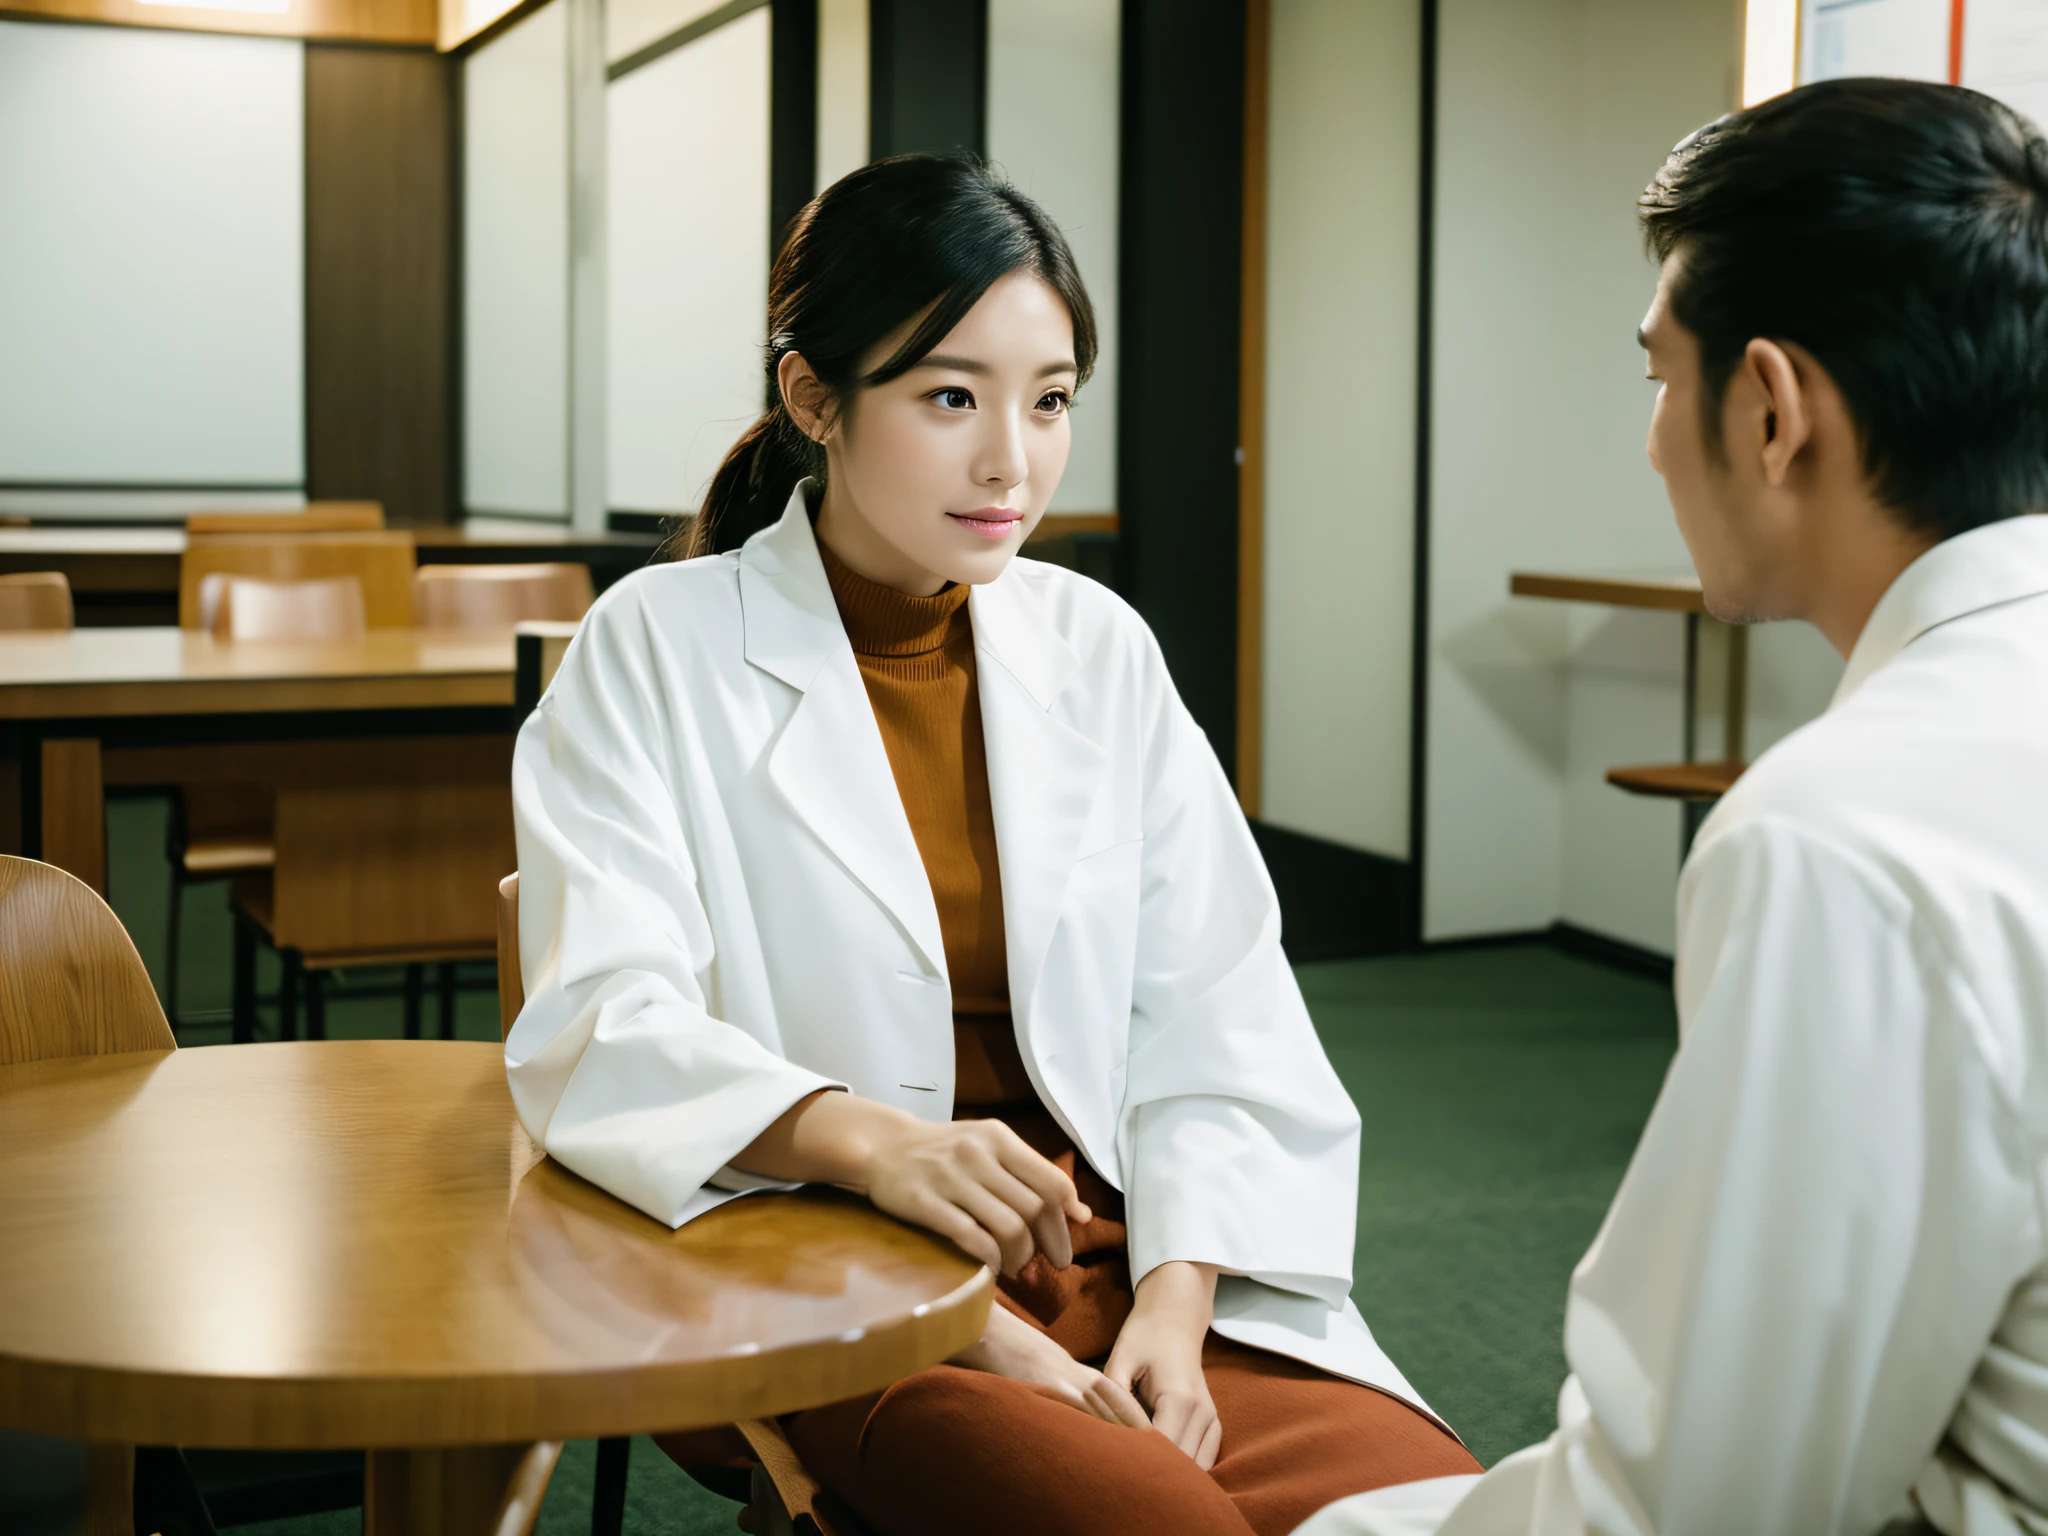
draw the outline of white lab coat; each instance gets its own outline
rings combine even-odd
[[[640,570],[595,605],[518,742],[513,777],[527,1001],[505,1046],[512,1096],[527,1129],[563,1164],[671,1226],[765,1182],[726,1165],[785,1109],[814,1090],[837,1085],[937,1122],[953,1114],[954,1061],[950,989],[937,912],[858,666],[834,604],[799,488],[782,520],[734,553]],[[1360,1123],[1320,1046],[1282,951],[1274,890],[1210,746],[1177,697],[1151,633],[1128,607],[1095,582],[1022,558],[970,595],[1017,1039],[1037,1093],[1101,1176],[1125,1193],[1133,1278],[1170,1259],[1221,1265],[1216,1331],[1420,1402],[1349,1303]]]
[[[1862,633],[1829,711],[1763,755],[1704,824],[1680,883],[1677,987],[1682,1044],[1613,1207],[1571,1284],[1558,1432],[1485,1475],[1405,1485],[1340,1502],[1308,1522],[1300,1536],[1834,1536],[1864,1536],[1919,1510],[1950,1536],[2048,1532],[2048,1244],[2044,1244],[2044,1149],[2048,1149],[2048,518],[2030,515],[1941,543],[1896,579]]]

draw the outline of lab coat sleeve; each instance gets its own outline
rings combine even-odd
[[[1175,693],[1148,633],[1144,710],[1145,797],[1139,917],[1126,1090],[1120,1129],[1126,1173],[1129,1244],[1134,1280],[1167,1260],[1201,1261],[1341,1308],[1350,1292],[1359,1144],[1359,1117],[1325,1056],[1281,946],[1277,897],[1241,810],[1207,739]]]
[[[706,1001],[717,947],[686,829],[685,796],[716,793],[707,773],[692,774],[693,750],[637,592],[628,583],[588,617],[547,694],[519,733],[512,775],[520,878],[520,943],[528,996],[505,1048],[512,1098],[527,1129],[558,1161],[656,1218],[677,1226],[724,1197],[705,1186],[747,1187],[724,1166],[787,1108],[812,1091],[838,1085],[786,1061],[768,1040],[713,1015]]]
[[[1910,1510],[1907,1491],[1929,1462],[2017,1281],[2039,1257],[2030,1150],[1989,1068],[1992,1037],[1963,975],[1887,873],[1782,819],[1760,818],[1702,848],[1682,883],[1679,994],[1685,1038],[1602,1230],[1573,1277],[1565,1326],[1569,1365],[1555,1435],[1499,1464],[1475,1486],[1458,1479],[1350,1499],[1312,1518],[1301,1536],[1384,1536],[1436,1528],[1445,1536],[1824,1536],[1864,1536]],[[1435,1500],[1435,1517],[1417,1520],[1416,1506]]]

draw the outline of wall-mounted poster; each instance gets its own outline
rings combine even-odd
[[[1889,76],[1961,83],[2002,99],[2038,123],[2048,123],[2048,0],[1802,0],[1799,34],[1799,78],[1801,82],[1857,76]]]
[[[1800,80],[1804,82],[1846,77],[1881,76],[1944,81],[1950,79],[1949,52],[1953,0],[1805,0],[1800,27]]]
[[[1955,0],[1960,19],[1960,82],[2003,100],[2039,124],[2048,125],[2048,0],[1966,0]]]

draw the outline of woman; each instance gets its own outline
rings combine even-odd
[[[744,1191],[830,1181],[949,1238],[1003,1277],[984,1337],[956,1360],[864,1400],[793,1415],[783,1426],[811,1472],[880,1532],[1145,1529],[1279,1536],[1334,1499],[1383,1484],[1478,1469],[1379,1350],[1348,1300],[1359,1122],[1319,1046],[1280,948],[1275,896],[1228,787],[1141,619],[1099,585],[1015,555],[1050,500],[1068,456],[1071,406],[1095,359],[1094,317],[1065,242],[1036,206],[967,160],[906,156],[857,170],[804,210],[773,270],[770,301],[772,410],[738,442],[711,485],[685,561],[638,572],[595,607],[519,743],[515,771],[527,1004],[506,1046],[512,1090],[524,1122],[562,1163],[674,1226]]]

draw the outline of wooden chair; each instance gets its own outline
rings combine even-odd
[[[695,1479],[715,1493],[748,1503],[740,1527],[761,1536],[785,1536],[807,1530],[826,1536],[869,1536],[863,1525],[808,1474],[780,1426],[772,1419],[746,1421],[736,1426],[755,1459],[752,1469],[692,1466],[688,1450],[693,1442],[708,1443],[718,1432],[656,1437],[657,1443]],[[502,1034],[508,1039],[525,999],[519,948],[519,875],[515,871],[497,884],[497,968]],[[593,1501],[592,1536],[621,1536],[629,1440],[600,1440]],[[727,1483],[721,1474],[735,1471],[744,1481],[744,1490]]]
[[[411,624],[410,576],[415,556],[410,533],[338,532],[297,537],[243,533],[190,536],[180,569],[180,623],[239,639],[346,639],[383,623]],[[166,998],[174,1028],[186,1025],[179,1003],[181,923],[185,889],[192,884],[259,873],[273,866],[271,788],[266,784],[175,785],[166,853],[171,869]],[[238,611],[224,617],[222,595],[232,587],[238,592]],[[358,593],[351,600],[331,583],[355,581]],[[381,522],[381,507],[364,504]]]
[[[177,1048],[145,967],[122,924],[96,892],[69,873],[38,861],[0,854],[0,1067],[57,1058]],[[88,1447],[83,1460],[50,1491],[79,1506],[84,1529],[127,1527],[134,1475],[133,1452],[124,1447]],[[51,1445],[18,1442],[19,1452],[48,1463]],[[0,1526],[11,1512],[0,1502]],[[5,1448],[10,1458],[18,1452],[16,1442]]]
[[[593,584],[587,564],[559,562],[530,564],[422,565],[416,571],[414,597],[418,626],[424,629],[485,630],[508,629],[525,620],[580,621],[593,602]]]
[[[14,856],[0,856],[0,1066],[58,1057],[175,1048],[175,1040],[147,972],[128,934],[110,908],[88,885],[54,866]]]
[[[74,610],[68,578],[60,571],[0,575],[0,631],[70,631],[74,626]]]
[[[308,503],[303,509],[249,512],[201,512],[188,515],[185,524],[187,534],[296,534],[383,530],[386,518],[381,503],[370,501],[319,501]]]
[[[417,554],[412,533],[402,531],[347,531],[301,534],[190,534],[180,564],[179,621],[181,628],[201,628],[200,587],[209,574],[257,577],[275,580],[304,580],[353,575],[361,582],[369,628],[409,628],[414,624],[412,584]]]
[[[235,1038],[253,1038],[255,946],[260,939],[277,949],[284,961],[280,1024],[290,1032],[303,991],[308,1037],[324,1037],[327,982],[331,972],[351,966],[406,966],[406,1034],[419,1035],[421,966],[441,966],[441,1034],[454,1037],[457,963],[494,958],[498,940],[494,890],[500,870],[515,859],[510,793],[511,737],[480,736],[381,744],[338,755],[325,780],[280,783],[275,790],[274,864],[268,875],[246,876],[236,882]]]
[[[210,629],[217,638],[232,640],[343,640],[361,638],[367,631],[366,607],[361,582],[353,575],[319,579],[278,581],[212,573],[201,586],[217,582]],[[202,609],[209,595],[202,589]]]

